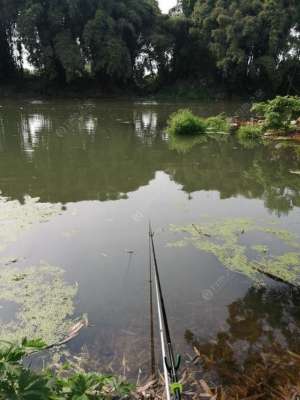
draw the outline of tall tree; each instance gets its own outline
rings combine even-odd
[[[16,62],[16,58],[14,55],[14,46],[13,46],[15,30],[15,25],[17,14],[18,7],[19,3],[17,0],[0,0],[0,80],[8,81],[7,79],[14,77],[16,72],[17,67]]]
[[[271,84],[280,82],[281,64],[289,50],[288,41],[295,22],[295,0],[288,0],[197,0],[192,16],[195,30],[201,40],[205,40],[211,53],[215,59],[216,64],[223,77],[232,87],[238,84],[240,88],[258,86],[265,83],[275,89]]]
[[[29,61],[39,72],[43,73],[50,80],[57,79],[62,82],[69,81],[82,74],[83,66],[82,54],[80,50],[78,33],[76,27],[72,22],[72,1],[62,0],[25,0],[18,19],[18,29],[22,38],[25,47],[29,54]]]
[[[84,49],[87,59],[90,61],[92,74],[101,79],[112,80],[119,83],[132,80],[137,60],[153,27],[156,17],[159,13],[156,1],[148,0],[103,0],[97,4],[97,7],[93,16],[87,23],[84,29]]]

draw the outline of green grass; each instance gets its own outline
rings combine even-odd
[[[221,114],[216,116],[210,117],[205,120],[206,126],[208,131],[215,133],[229,133],[230,129],[230,124],[225,114]]]
[[[239,128],[237,134],[239,139],[244,140],[253,140],[261,138],[262,136],[263,131],[261,127],[260,126],[250,125],[244,125]]]
[[[189,110],[185,109],[181,109],[171,115],[168,121],[167,126],[167,132],[171,135],[178,135],[187,136],[203,134],[206,132],[206,125],[205,121],[201,118],[195,115]]]

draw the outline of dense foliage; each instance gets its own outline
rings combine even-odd
[[[7,342],[2,342],[0,346],[0,399],[45,400],[66,400],[77,399],[85,400],[122,398],[128,395],[132,389],[132,385],[123,382],[112,376],[102,375],[94,373],[66,373],[68,365],[61,367],[65,374],[48,370],[44,370],[40,372],[35,372],[24,366],[23,359],[34,351],[42,350],[46,345],[40,340],[30,340],[24,339],[21,345],[17,346]]]
[[[167,128],[167,132],[171,135],[195,135],[202,134],[206,132],[206,125],[204,120],[197,116],[193,114],[190,110],[183,109],[179,110],[171,115],[168,121]]]
[[[238,133],[238,138],[242,140],[252,140],[257,139],[262,137],[262,132],[263,134],[262,127],[254,125],[242,125],[238,130],[237,135]]]
[[[212,133],[229,133],[231,129],[231,125],[229,120],[224,113],[213,117],[206,118],[202,118],[195,115],[188,109],[181,109],[176,112],[172,114],[169,118],[167,122],[167,127],[166,132],[173,136],[186,136],[197,135],[205,133],[207,134]]]
[[[210,117],[205,120],[206,124],[206,128],[208,132],[217,133],[229,133],[229,132],[231,128],[230,123],[228,119],[225,114],[221,114],[219,115]]]
[[[300,97],[296,96],[278,96],[273,99],[265,102],[260,102],[253,105],[252,110],[258,114],[264,117],[264,128],[269,129],[282,130],[286,132],[293,128],[292,125],[292,120],[300,118]]]
[[[31,64],[36,74],[47,82],[57,81],[61,84],[91,79],[103,86],[108,85],[118,87],[138,86],[144,88],[157,89],[178,83],[189,82],[193,90],[200,93],[215,86],[234,92],[255,93],[258,89],[267,94],[297,92],[300,87],[300,3],[294,0],[178,0],[178,5],[167,15],[161,14],[156,0],[0,0],[0,83],[19,77],[24,80],[23,68]]]

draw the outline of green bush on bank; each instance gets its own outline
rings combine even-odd
[[[263,131],[262,127],[261,127],[257,125],[243,125],[242,127],[241,125],[237,132],[238,138],[241,140],[253,140],[258,139],[262,137]]]
[[[189,110],[185,109],[181,109],[171,115],[167,123],[167,132],[171,135],[193,135],[204,134],[206,131],[206,126],[205,121],[201,118],[195,115]]]
[[[253,104],[251,111],[264,118],[264,129],[277,130],[288,132],[291,128],[291,121],[300,117],[300,97],[296,96],[278,96],[273,99],[263,102]]]
[[[85,400],[97,400],[95,399],[107,400],[123,398],[131,393],[134,388],[132,385],[120,380],[113,376],[94,373],[68,373],[68,366],[62,366],[62,371],[56,373],[49,369],[37,373],[23,366],[23,359],[27,356],[34,352],[43,350],[46,346],[41,340],[34,340],[30,341],[25,338],[20,346],[5,342],[0,342],[0,399],[47,400],[72,400],[76,399]]]
[[[228,133],[230,130],[230,124],[225,114],[222,114],[204,119],[194,115],[191,111],[186,109],[181,109],[171,115],[167,123],[167,131],[170,135],[177,136],[189,136],[202,134],[207,133]]]
[[[229,133],[230,129],[230,124],[225,114],[218,114],[220,115],[210,117],[205,120],[207,132],[208,131],[215,133]]]

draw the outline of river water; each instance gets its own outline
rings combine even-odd
[[[215,255],[191,246],[172,246],[168,245],[183,235],[170,229],[170,225],[178,226],[208,221],[248,219],[263,224],[272,224],[300,236],[300,176],[292,172],[300,169],[300,149],[274,143],[267,145],[243,144],[233,137],[212,138],[190,145],[172,143],[164,130],[168,116],[179,108],[190,108],[200,115],[207,116],[222,112],[234,115],[244,112],[249,105],[233,103],[186,104],[133,101],[5,101],[0,102],[0,190],[7,199],[23,202],[24,196],[38,197],[40,203],[61,204],[62,213],[41,224],[35,224],[2,251],[2,256],[14,255],[20,260],[20,269],[27,265],[38,265],[41,260],[64,269],[64,279],[78,288],[74,308],[74,317],[87,313],[90,326],[68,345],[72,353],[85,352],[104,369],[126,370],[127,375],[136,376],[139,366],[146,375],[149,371],[150,337],[148,263],[148,220],[152,221],[171,331],[176,346],[187,361],[192,354],[195,341],[207,342],[216,339],[221,332],[229,332],[236,354],[269,340],[296,351],[300,349],[300,316],[297,302],[290,288],[268,279],[260,286],[247,276],[227,269]],[[0,311],[1,320],[13,318],[14,307],[5,309],[5,301]],[[274,237],[267,240],[274,253],[282,244]],[[158,334],[155,342],[158,349]]]

